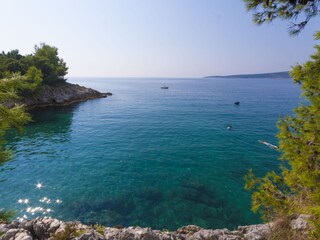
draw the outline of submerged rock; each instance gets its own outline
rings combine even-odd
[[[267,240],[270,235],[273,224],[261,224],[245,226],[240,226],[237,230],[233,231],[226,229],[218,229],[214,230],[208,229],[204,229],[198,226],[192,225],[183,227],[171,232],[167,231],[153,230],[151,228],[131,227],[124,228],[106,227],[100,225],[88,226],[84,225],[79,222],[63,222],[56,219],[48,218],[37,218],[32,220],[26,220],[22,222],[18,222],[16,221],[9,224],[0,224],[0,240],[31,240],[35,239],[42,240],[70,239],[79,240]],[[291,221],[292,229],[298,230],[296,229],[302,230],[307,228],[308,215],[301,215]]]

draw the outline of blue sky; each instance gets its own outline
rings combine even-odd
[[[43,42],[58,47],[60,56],[66,61],[69,68],[69,76],[98,77],[200,77],[208,75],[217,75],[268,72],[289,70],[292,65],[305,62],[313,51],[313,47],[316,43],[313,39],[313,35],[316,30],[320,30],[320,23],[318,18],[312,20],[298,37],[290,37],[287,31],[288,23],[280,20],[267,25],[257,26],[252,23],[251,14],[246,11],[244,3],[240,0],[58,0],[1,0],[0,27],[1,31],[0,44],[0,51],[7,51],[18,48],[23,55],[32,52],[34,45]]]

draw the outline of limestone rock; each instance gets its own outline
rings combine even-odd
[[[106,227],[105,230],[104,235],[106,238],[107,239],[116,239],[116,237],[120,234],[121,230],[121,229],[116,228],[112,228]]]
[[[182,234],[188,235],[193,234],[201,230],[202,230],[202,228],[198,226],[194,225],[190,225],[182,227],[177,230],[177,233]]]
[[[5,224],[0,224],[0,236],[3,232],[4,233],[8,231],[7,225]]]
[[[56,230],[59,229],[61,223],[60,221],[56,219],[46,218],[38,218],[34,221],[33,226],[33,230],[35,235],[39,240],[43,240],[47,239],[54,234],[55,234]]]
[[[306,230],[308,227],[308,220],[310,217],[310,215],[302,214],[300,215],[296,219],[292,220],[291,224],[291,228],[294,230]]]
[[[75,240],[105,240],[105,237],[99,233],[93,230],[89,231],[91,232],[87,232],[83,234],[78,237],[75,238]]]
[[[158,230],[154,230],[153,232],[158,239],[163,240],[181,240],[186,239],[180,235],[175,233],[176,232],[162,232]]]
[[[267,240],[271,233],[271,229],[276,225],[275,223],[251,225],[247,226],[240,226],[237,230],[233,231],[226,229],[218,229],[214,230],[210,229],[204,229],[198,226],[192,225],[182,227],[175,231],[170,232],[168,231],[153,230],[150,228],[132,227],[122,228],[114,228],[98,226],[88,226],[78,222],[63,222],[56,219],[46,218],[37,218],[33,220],[26,220],[20,223],[18,222],[13,222],[9,224],[0,224],[0,240],[30,240],[34,239],[41,240],[53,240],[55,236],[64,234],[68,228],[67,233],[70,239],[79,240]],[[303,236],[308,232],[304,231],[308,228],[308,215],[300,215],[291,221],[291,229]]]
[[[242,239],[239,235],[239,234],[232,232],[227,229],[219,229],[217,230],[201,230],[195,233],[192,237],[191,237],[187,239],[194,240],[242,240]]]
[[[28,231],[21,229],[9,229],[1,238],[1,240],[33,240],[32,236],[31,235]]]
[[[19,224],[19,228],[21,228],[30,232],[33,232],[33,227],[34,221],[32,220],[28,220],[24,221]]]
[[[242,234],[243,234],[245,239],[256,240],[267,240],[267,239],[270,234],[271,229],[269,228],[272,227],[268,224],[258,224],[256,225],[242,226],[238,227],[238,231]]]
[[[105,231],[105,235],[106,239],[122,239],[141,240],[160,240],[160,237],[155,234],[150,228],[130,227],[121,229],[111,228],[106,228]]]
[[[19,222],[17,221],[13,221],[13,222],[7,225],[6,227],[10,229],[14,228],[18,228],[19,226]]]

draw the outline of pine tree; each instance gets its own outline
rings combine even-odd
[[[296,65],[290,73],[295,83],[300,84],[305,102],[295,109],[295,115],[283,118],[278,123],[279,132],[278,136],[281,155],[281,159],[280,173],[271,172],[262,178],[255,177],[251,170],[246,177],[246,188],[254,191],[252,197],[252,209],[255,211],[260,211],[265,220],[270,221],[287,217],[293,214],[307,214],[311,216],[311,227],[310,231],[317,240],[320,235],[320,131],[320,45],[317,45],[315,54],[311,56],[311,60],[302,65]],[[320,31],[315,38],[320,40]]]
[[[275,19],[279,18],[285,20],[289,20],[290,22],[289,33],[293,35],[297,35],[307,24],[310,20],[310,19],[319,15],[320,5],[320,0],[243,0],[246,4],[247,9],[253,12],[253,22],[259,25],[265,23],[271,22]]]
[[[10,151],[4,148],[5,139],[4,139],[6,131],[12,128],[19,130],[21,130],[23,125],[31,120],[29,114],[25,112],[24,106],[18,105],[14,106],[13,108],[9,108],[5,107],[5,103],[11,100],[14,100],[19,98],[17,93],[25,88],[21,80],[21,76],[12,76],[11,78],[1,79],[0,82],[0,164],[4,162],[9,160],[11,157]]]

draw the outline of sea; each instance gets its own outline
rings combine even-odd
[[[0,166],[0,208],[15,210],[17,220],[34,218],[38,216],[58,218],[62,220],[78,220],[88,224],[100,224],[108,226],[137,226],[173,230],[186,225],[194,224],[206,228],[226,228],[233,229],[240,225],[254,224],[262,222],[259,214],[251,212],[251,193],[244,189],[244,177],[251,168],[257,176],[262,176],[272,170],[278,170],[280,152],[260,143],[261,139],[277,146],[277,121],[284,116],[294,114],[293,109],[301,103],[300,88],[289,79],[271,79],[145,78],[68,78],[69,82],[93,88],[103,92],[113,92],[111,97],[91,100],[67,106],[42,108],[31,111],[33,121],[26,125],[23,132],[10,131],[7,135],[6,147],[12,150],[14,158]],[[164,84],[169,89],[160,89]],[[239,105],[233,104],[239,100]]]

